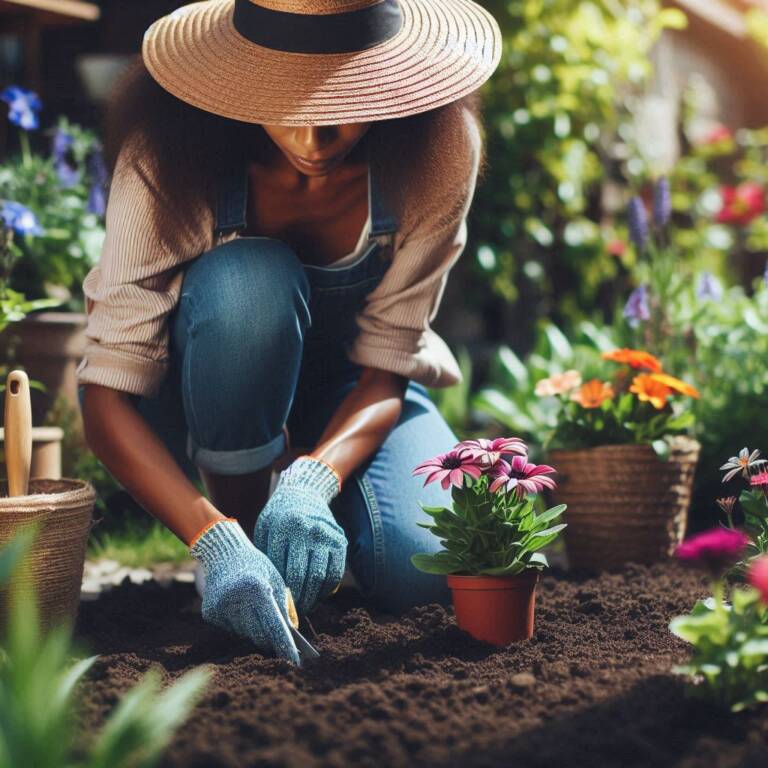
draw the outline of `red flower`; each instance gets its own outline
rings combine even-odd
[[[736,187],[728,185],[722,186],[720,191],[722,202],[721,209],[716,218],[719,223],[734,224],[742,226],[746,226],[753,220],[765,212],[766,208],[765,188],[756,182],[743,182]]]
[[[764,555],[754,560],[751,565],[748,574],[748,579],[750,583],[759,593],[763,602],[768,604],[768,555]]]
[[[606,249],[608,254],[614,256],[619,257],[624,255],[627,249],[627,245],[625,241],[619,239],[615,239],[607,242]]]
[[[749,537],[741,531],[725,528],[715,528],[688,538],[675,549],[675,556],[681,561],[706,568],[712,572],[718,574],[737,561],[750,542]]]
[[[700,143],[703,145],[709,145],[732,140],[733,136],[732,132],[727,126],[720,124],[711,129],[703,138]]]
[[[476,479],[482,474],[481,468],[472,457],[463,455],[460,451],[452,450],[426,461],[417,466],[413,471],[412,475],[427,474],[424,485],[436,480],[440,481],[442,489],[446,489],[451,485],[462,488],[464,481],[464,474],[469,475]]]

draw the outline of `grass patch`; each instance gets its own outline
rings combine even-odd
[[[139,568],[143,567],[147,568],[162,562],[180,563],[190,559],[187,546],[157,520],[152,519],[149,524],[143,521],[139,523],[129,519],[125,521],[119,530],[99,532],[94,531],[89,542],[87,555],[89,559],[112,559],[127,567]]]

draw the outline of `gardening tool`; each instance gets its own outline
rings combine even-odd
[[[302,634],[299,630],[299,619],[292,596],[290,589],[286,587],[286,595],[287,609],[289,620],[289,624],[294,642],[302,659],[315,659],[321,655]]]
[[[12,370],[7,377],[4,416],[5,455],[7,471],[9,496],[25,496],[28,492],[32,451],[32,430],[29,380],[27,374],[21,370]]]

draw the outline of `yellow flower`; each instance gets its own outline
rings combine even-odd
[[[611,399],[614,395],[614,391],[612,385],[598,379],[594,379],[583,384],[578,391],[571,395],[570,399],[578,403],[585,408],[599,408],[605,400]]]
[[[668,397],[672,394],[672,390],[664,384],[654,379],[652,375],[646,374],[639,374],[634,378],[629,391],[637,395],[641,401],[650,402],[656,409],[660,410],[664,408]]]

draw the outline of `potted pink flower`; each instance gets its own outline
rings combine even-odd
[[[529,463],[527,446],[519,438],[499,438],[494,440],[481,439],[461,441],[450,451],[422,463],[413,470],[414,475],[426,475],[425,484],[438,481],[444,489],[451,488],[452,508],[421,506],[434,522],[421,524],[440,539],[443,549],[435,554],[417,554],[412,557],[413,565],[424,572],[447,575],[458,625],[477,639],[499,645],[530,638],[533,632],[536,584],[541,570],[549,564],[541,550],[555,540],[566,525],[556,522],[565,509],[565,504],[537,513],[541,491],[555,488],[552,466]]]

